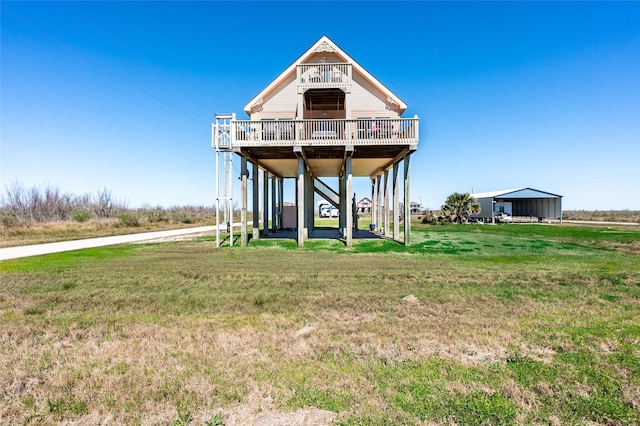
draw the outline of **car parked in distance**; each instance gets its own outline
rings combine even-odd
[[[503,223],[511,223],[513,220],[511,214],[507,213],[498,213],[495,217],[496,222]]]
[[[468,224],[472,224],[483,225],[484,223],[482,219],[476,218],[469,218],[466,223]]]
[[[324,218],[326,218],[331,217],[331,206],[328,204],[321,204],[319,208],[319,217]]]

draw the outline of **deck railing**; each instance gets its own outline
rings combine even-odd
[[[351,64],[347,63],[316,63],[314,64],[305,64],[297,66],[297,79],[298,83],[303,89],[312,88],[339,87],[351,86]]]
[[[401,118],[399,119],[372,119],[338,120],[268,120],[261,121],[243,120],[232,121],[231,144],[235,147],[268,146],[306,146],[329,145],[410,145],[417,144],[419,137],[419,118]]]

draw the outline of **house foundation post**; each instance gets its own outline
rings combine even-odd
[[[269,235],[269,173],[265,170],[263,173],[263,235]]]
[[[245,248],[248,244],[248,235],[247,212],[247,208],[248,200],[247,191],[248,175],[247,160],[245,157],[241,157],[241,245]]]
[[[314,196],[314,183],[312,180],[313,178],[310,171],[306,170],[305,176],[306,184],[305,189],[305,193],[306,201],[305,199],[306,213],[305,238],[309,238],[312,231],[313,233],[314,219],[314,208],[313,204]]]
[[[347,196],[346,191],[346,173],[339,177],[339,228],[342,233],[341,237],[345,237],[345,233],[344,231],[346,227],[346,213],[345,209],[346,201],[345,201]]]
[[[278,195],[278,204],[279,208],[278,215],[278,227],[280,230],[284,229],[283,226],[283,214],[284,208],[283,204],[284,192],[284,180],[285,179],[281,178],[278,181],[279,188]]]
[[[400,218],[399,197],[399,181],[398,183],[399,166],[398,162],[393,164],[393,180],[392,184],[393,200],[393,232],[392,237],[395,241],[399,241]]]
[[[259,239],[259,221],[260,217],[259,194],[259,171],[257,163],[252,163],[252,172],[253,204],[253,228],[252,235],[254,239]]]
[[[372,203],[371,204],[371,224],[373,224],[377,227],[379,226],[376,215],[377,213],[377,201],[376,180],[375,178],[371,178],[372,195],[371,196]]]
[[[376,178],[377,204],[376,208],[377,210],[376,216],[378,221],[376,229],[377,233],[381,233],[384,226],[383,219],[382,211],[382,207],[383,201],[381,191],[382,193],[382,176],[378,175]]]
[[[384,204],[383,208],[384,210],[384,235],[387,236],[390,234],[389,229],[389,213],[390,209],[389,202],[389,174],[388,170],[384,170],[384,184],[383,188]]]
[[[271,179],[271,230],[275,233],[277,228],[276,223],[277,213],[276,200],[277,196],[276,189],[276,181],[277,179],[274,175]]]
[[[359,230],[359,216],[356,197],[356,195],[354,192],[351,202],[351,212],[353,221],[353,225],[352,228],[357,231]]]
[[[404,157],[404,242],[405,246],[411,246],[411,227],[410,184],[410,154],[406,154]]]
[[[313,175],[309,169],[308,171],[308,180],[309,184],[308,188],[308,205],[307,203],[308,209],[308,230],[307,236],[308,238],[315,228],[315,216],[314,218],[315,207],[314,203],[315,197],[314,183],[314,179]]]
[[[298,168],[296,184],[297,184],[297,194],[296,198],[297,208],[297,236],[298,246],[303,246],[305,237],[304,231],[305,227],[305,162],[303,157],[299,154],[298,159]]]
[[[353,190],[352,181],[352,159],[353,147],[351,147],[351,151],[347,150],[347,153],[345,161],[345,198],[344,203],[341,203],[341,210],[345,211],[346,218],[345,229],[345,241],[347,246],[352,246],[353,228],[353,215],[352,208],[350,208],[348,200],[350,200],[349,194],[351,194]]]

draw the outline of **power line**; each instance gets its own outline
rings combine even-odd
[[[98,67],[131,86],[143,93],[188,117],[210,128],[210,123],[207,123],[197,118],[175,106],[167,102],[132,82],[121,76],[113,71],[81,53],[69,45],[65,43],[12,13],[3,7],[0,7],[2,11],[12,17],[19,22],[46,37],[77,55],[88,62]]]
[[[216,112],[174,83],[148,63],[132,51],[124,46],[122,43],[105,30],[96,24],[68,3],[69,2],[64,1],[65,6],[75,13],[118,46],[124,51],[132,56],[141,63],[172,86],[210,112],[215,114]]]

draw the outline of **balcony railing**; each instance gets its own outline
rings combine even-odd
[[[413,145],[418,143],[419,137],[419,118],[402,118],[400,119],[367,119],[345,120],[270,120],[260,121],[242,120],[232,121],[231,141],[232,147],[274,146],[371,145]]]
[[[314,64],[305,64],[297,66],[297,79],[298,83],[303,89],[314,88],[341,87],[351,86],[351,64],[347,63],[316,63]]]

